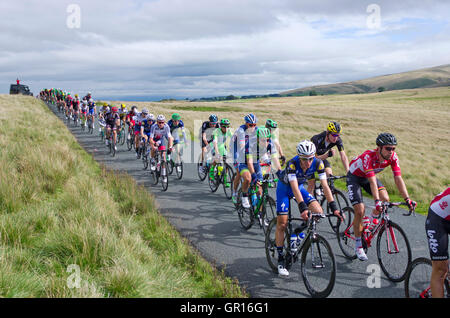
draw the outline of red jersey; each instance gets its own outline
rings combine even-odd
[[[349,169],[351,173],[357,176],[367,178],[372,177],[376,174],[384,170],[385,167],[391,166],[394,176],[401,176],[401,172],[399,164],[399,160],[397,154],[394,152],[389,160],[378,160],[377,149],[372,150],[368,150],[359,156],[353,159],[350,163]]]
[[[448,221],[450,221],[450,187],[448,187],[448,188],[436,196],[432,201],[430,205],[431,210],[436,214],[444,219]]]

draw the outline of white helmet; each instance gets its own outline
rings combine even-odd
[[[166,120],[164,115],[158,115],[157,117],[157,121],[161,121],[161,122]]]
[[[315,144],[308,140],[304,140],[299,143],[298,144],[296,150],[297,150],[297,154],[301,157],[312,157],[314,156],[316,152],[316,149]]]
[[[148,114],[149,112],[147,108],[143,108],[142,110],[142,114]]]
[[[91,103],[95,102],[94,101],[91,97],[88,102]]]
[[[155,117],[151,112],[148,116],[148,119],[154,121],[155,121]]]

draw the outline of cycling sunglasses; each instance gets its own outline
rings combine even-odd
[[[385,146],[384,148],[388,151],[395,151],[396,147],[389,147]]]
[[[301,160],[306,161],[313,161],[314,159],[314,157],[306,158],[304,158],[300,157]]]

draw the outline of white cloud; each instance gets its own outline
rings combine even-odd
[[[35,92],[42,88],[60,85],[72,91],[87,89],[105,96],[109,94],[192,97],[231,94],[271,93],[309,85],[345,81],[448,63],[450,36],[448,19],[444,13],[449,12],[450,3],[442,1],[376,1],[381,10],[381,28],[374,30],[368,29],[366,7],[374,1],[315,1],[238,0],[215,1],[208,0],[108,1],[78,1],[81,9],[81,29],[69,29],[66,25],[68,1],[35,1],[0,3],[0,62],[1,86],[6,94],[8,85],[18,76],[27,81]]]

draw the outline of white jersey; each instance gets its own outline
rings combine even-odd
[[[431,210],[436,214],[442,218],[446,220],[450,221],[450,187],[448,187],[448,188],[436,196],[432,201],[430,205]]]
[[[170,128],[166,122],[163,127],[164,128],[159,128],[158,124],[154,124],[151,128],[150,133],[150,138],[154,139],[156,142],[156,140],[160,140],[164,137],[168,139],[172,137],[170,130]]]

